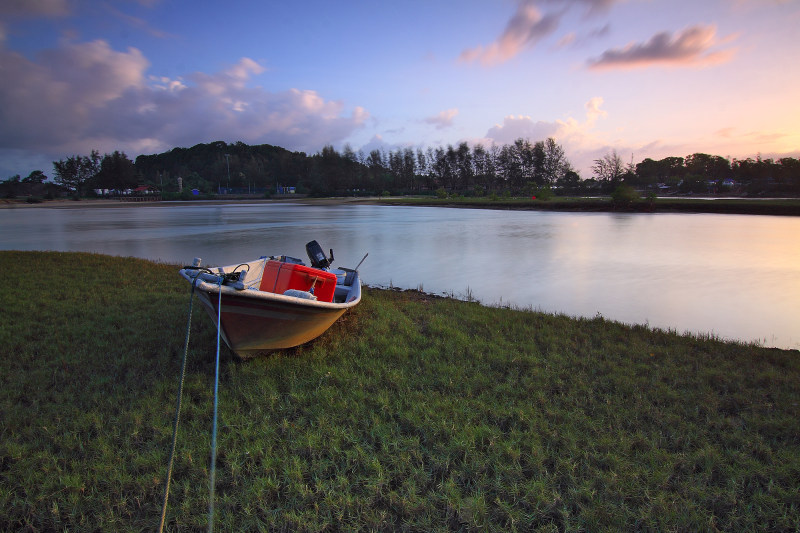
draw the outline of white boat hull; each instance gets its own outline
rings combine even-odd
[[[324,333],[346,311],[359,303],[361,296],[360,280],[356,271],[350,271],[349,285],[337,285],[333,303],[262,291],[254,288],[261,279],[249,274],[247,278],[252,285],[248,288],[240,288],[199,278],[196,283],[199,299],[216,325],[218,315],[218,302],[222,291],[221,335],[228,346],[241,358],[249,358],[267,351],[297,346],[313,340]],[[180,271],[181,276],[194,283],[197,270],[185,268]],[[243,265],[211,269],[215,273],[230,273]],[[264,260],[247,263],[251,272],[259,268],[263,271]]]

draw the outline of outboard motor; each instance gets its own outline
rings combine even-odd
[[[333,250],[330,248],[330,258],[326,257],[321,247],[316,240],[314,240],[306,244],[306,250],[311,263],[312,267],[320,269],[327,269],[332,263],[334,261]]]

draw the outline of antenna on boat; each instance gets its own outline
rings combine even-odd
[[[358,271],[358,269],[367,257],[368,255],[368,253],[365,254],[365,255],[355,268],[355,269],[353,270]]]

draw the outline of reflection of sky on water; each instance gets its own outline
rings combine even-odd
[[[712,332],[723,337],[765,341],[769,345],[800,348],[800,235],[800,218],[728,215],[563,213],[353,205],[310,206],[286,204],[217,205],[209,204],[81,208],[29,208],[0,210],[0,249],[84,251],[146,258],[180,264],[201,256],[206,264],[231,264],[263,255],[284,254],[306,259],[304,244],[315,238],[325,249],[334,248],[337,266],[354,266],[367,251],[370,255],[360,270],[366,283],[465,295],[468,291],[481,302],[509,304],[588,317],[600,313],[609,318],[684,331]]]

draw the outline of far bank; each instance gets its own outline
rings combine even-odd
[[[41,207],[71,209],[75,208],[110,207],[171,206],[196,203],[209,204],[264,204],[299,203],[305,205],[342,205],[353,204],[394,205],[507,210],[527,210],[581,212],[740,214],[751,215],[800,216],[800,199],[792,198],[781,199],[715,198],[670,197],[619,203],[608,197],[554,197],[550,199],[519,198],[461,197],[438,198],[431,196],[311,197],[282,197],[278,199],[252,195],[229,198],[221,196],[195,200],[158,201],[150,202],[125,202],[117,200],[99,198],[36,200],[31,201],[27,198],[5,199],[0,200],[0,208],[18,208]]]
[[[398,205],[487,209],[507,209],[553,211],[641,213],[698,213],[800,216],[800,199],[691,198],[683,197],[657,198],[652,200],[641,199],[629,202],[618,202],[610,197],[555,197],[546,200],[531,198],[509,198],[459,197],[445,198],[423,197],[379,198],[380,203],[387,205]]]

